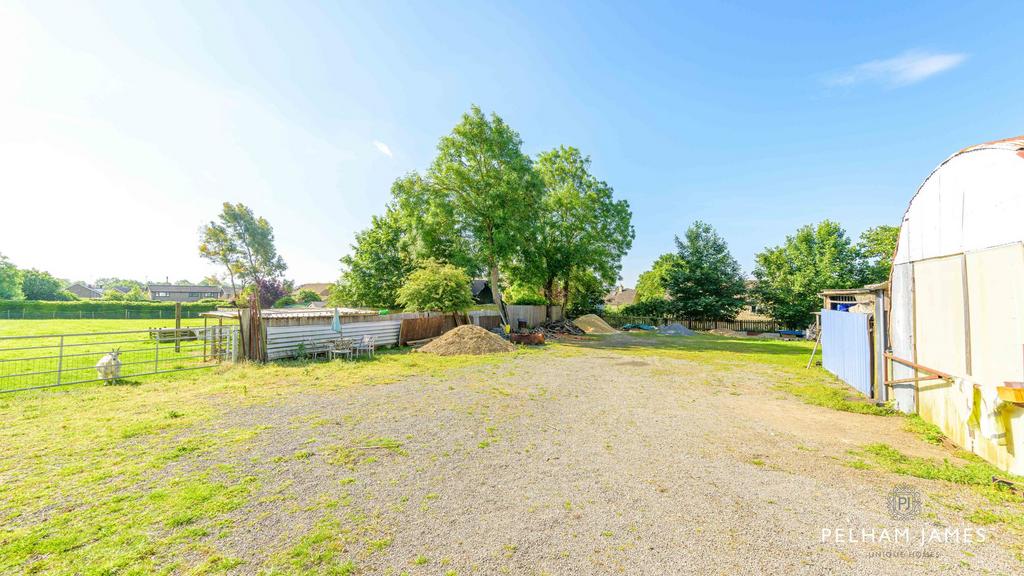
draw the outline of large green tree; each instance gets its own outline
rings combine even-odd
[[[22,270],[22,291],[26,300],[57,301],[63,301],[72,299],[68,292],[66,292],[64,283],[47,272],[31,269],[29,270]]]
[[[539,273],[544,295],[550,303],[555,300],[556,282],[561,281],[562,304],[567,311],[572,292],[571,284],[578,276],[592,286],[580,294],[590,294],[596,287],[609,286],[617,281],[623,257],[630,249],[635,234],[628,202],[614,199],[613,188],[590,173],[591,160],[576,148],[563,146],[539,155],[535,167],[543,186],[543,195],[539,210],[533,217],[539,221],[539,229],[530,246],[535,250],[524,255],[524,267]]]
[[[427,173],[430,204],[436,212],[450,214],[454,228],[461,236],[471,238],[472,259],[488,270],[492,292],[503,321],[507,320],[500,289],[501,269],[520,257],[522,246],[535,238],[536,221],[542,197],[542,186],[529,157],[523,153],[521,137],[496,114],[486,115],[474,105],[449,135],[442,137],[438,145],[438,153]]]
[[[427,260],[416,270],[409,275],[404,285],[399,289],[398,300],[408,311],[434,311],[454,313],[468,310],[473,304],[469,275],[460,268],[450,264],[445,264],[432,260]]]
[[[236,278],[240,279],[244,286],[262,281],[280,278],[288,267],[275,249],[273,228],[265,218],[256,216],[250,208],[241,203],[235,204],[225,202],[216,222],[212,221],[201,228],[200,255],[211,262],[224,266],[229,276],[232,288],[236,292]]]
[[[744,280],[740,266],[730,253],[727,244],[711,225],[697,220],[688,228],[682,239],[676,238],[677,256],[665,275],[664,284],[677,312],[687,318],[713,320],[732,320],[743,305]]]
[[[358,233],[352,246],[352,253],[341,258],[343,269],[341,277],[332,290],[329,302],[335,305],[363,306],[378,308],[398,308],[398,292],[415,266],[408,242],[410,237],[397,212],[389,208],[383,216],[374,216],[370,228]]]
[[[783,245],[766,249],[757,255],[754,275],[757,281],[753,294],[772,317],[790,328],[804,328],[813,320],[813,312],[820,308],[821,300],[818,294],[825,289],[838,289],[854,287],[858,284],[858,252],[843,228],[836,222],[826,220],[814,226],[809,225],[799,228],[795,234],[787,237]]]
[[[669,296],[665,286],[665,280],[668,272],[679,257],[674,253],[668,253],[660,256],[652,265],[651,269],[641,274],[638,278],[634,302],[638,303],[655,300],[665,300]]]
[[[865,230],[860,236],[860,240],[856,246],[860,260],[860,284],[872,284],[884,282],[888,280],[900,230],[898,226],[886,225],[881,225]]]
[[[0,300],[19,299],[23,298],[22,285],[22,272],[2,254],[0,254]]]

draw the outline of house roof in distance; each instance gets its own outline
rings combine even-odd
[[[146,288],[150,291],[171,292],[181,293],[179,292],[204,292],[216,290],[217,291],[222,291],[223,287],[217,286],[194,284],[181,285],[175,284],[148,284]]]

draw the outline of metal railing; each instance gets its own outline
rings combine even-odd
[[[0,393],[20,391],[99,381],[128,380],[149,375],[213,367],[222,361],[234,361],[239,348],[237,327],[229,326],[157,328],[145,330],[0,337]],[[97,364],[114,350],[117,354],[116,368],[98,369]]]

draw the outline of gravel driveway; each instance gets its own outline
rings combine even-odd
[[[261,427],[262,432],[243,453],[214,455],[265,479],[252,503],[232,513],[234,530],[203,543],[242,561],[232,573],[312,569],[309,559],[335,564],[337,573],[383,574],[852,574],[1019,573],[1024,566],[1009,549],[1011,536],[992,529],[984,542],[934,542],[917,547],[921,529],[978,528],[963,517],[981,497],[955,485],[847,466],[848,450],[883,441],[912,454],[942,458],[950,454],[903,430],[902,418],[852,414],[807,405],[770,387],[786,374],[768,365],[716,365],[622,352],[614,348],[585,347],[516,357],[495,366],[460,370],[445,377],[412,377],[395,383],[289,396],[269,406],[256,406],[233,412],[223,427]],[[889,490],[906,483],[923,494],[923,510],[915,520],[894,521],[887,508]],[[874,530],[876,537],[905,527],[913,543],[835,541],[839,529]]]

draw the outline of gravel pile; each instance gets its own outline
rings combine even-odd
[[[658,334],[666,335],[687,336],[692,336],[696,333],[679,323],[674,323],[658,328],[657,330]]]
[[[510,352],[514,350],[514,346],[499,336],[480,327],[472,325],[464,325],[451,330],[435,340],[420,348],[418,352],[431,353],[443,356],[460,355],[475,355]]]
[[[573,320],[573,324],[588,334],[613,334],[619,332],[605,322],[602,318],[593,314],[589,314],[580,317]]]

